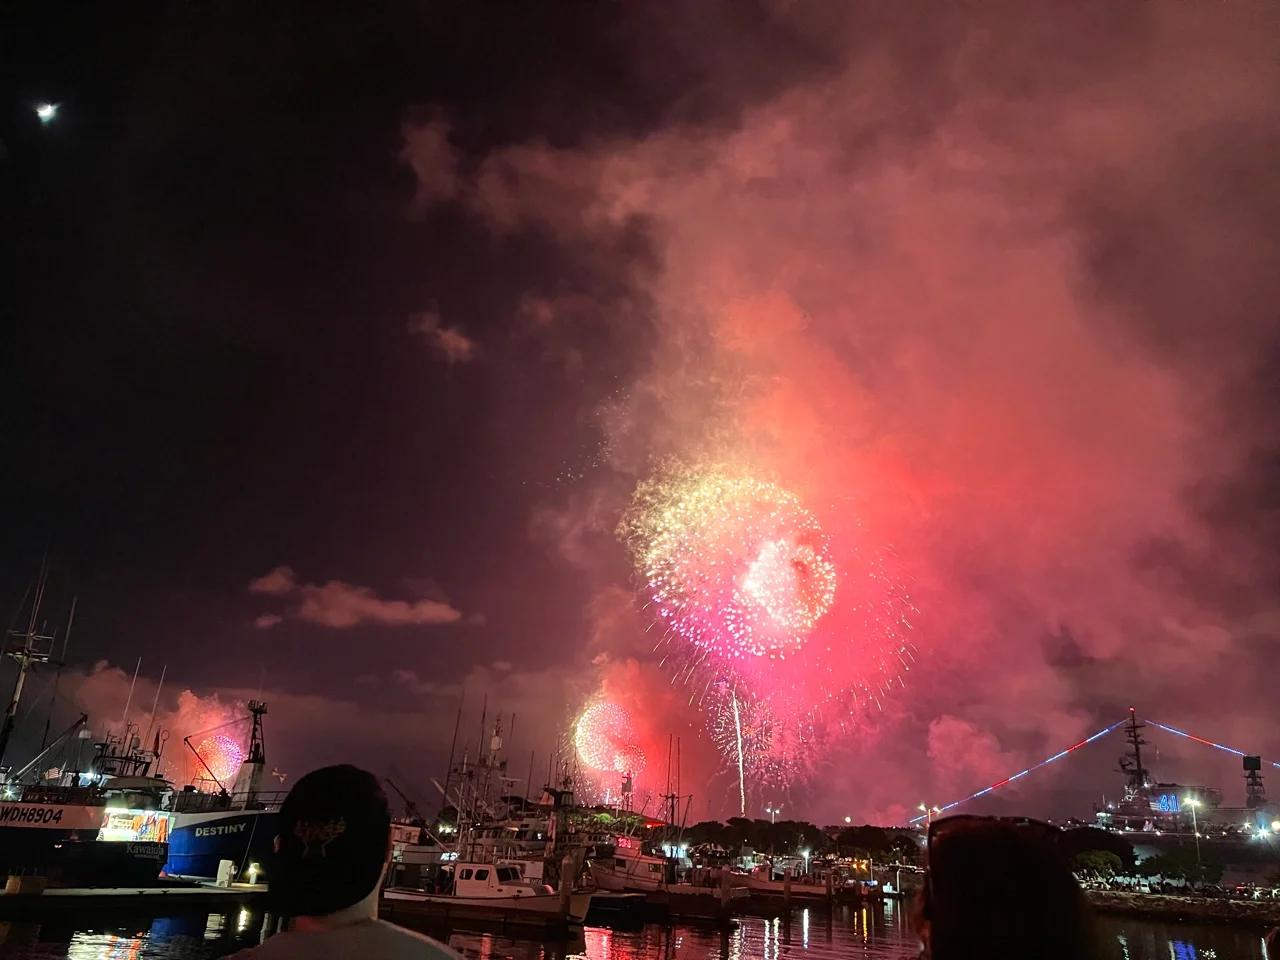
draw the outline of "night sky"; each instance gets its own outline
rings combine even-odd
[[[879,710],[853,718],[785,799],[799,815],[893,819],[922,799],[952,800],[1047,756],[1137,708],[1155,719],[1277,760],[1278,602],[1280,111],[1279,21],[1271,4],[721,2],[443,0],[377,4],[19,4],[0,34],[3,375],[0,379],[0,599],[13,610],[48,552],[52,622],[79,596],[57,717],[90,709],[96,729],[118,721],[137,658],[146,705],[167,668],[161,709],[176,738],[222,722],[259,689],[269,702],[268,759],[293,778],[320,763],[348,759],[420,784],[441,775],[461,691],[476,729],[481,698],[516,717],[513,767],[553,753],[582,704],[601,692],[629,703],[656,758],[677,734],[698,813],[731,813],[737,794],[637,605],[629,559],[613,532],[634,488],[663,457],[746,462],[846,520],[850,510],[898,560],[919,611],[911,632],[918,663]],[[1115,741],[1001,801],[1028,813],[1085,813],[1100,791],[1118,792]],[[1243,793],[1235,760],[1164,739],[1157,774]],[[52,673],[40,674],[24,701],[26,751],[43,728]],[[47,125],[33,111],[43,100],[60,105]]]

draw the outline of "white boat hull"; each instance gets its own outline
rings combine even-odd
[[[590,892],[570,894],[568,916],[561,914],[561,898],[555,894],[540,896],[525,896],[461,897],[442,894],[428,894],[418,891],[389,888],[383,892],[383,902],[394,910],[399,906],[420,908],[425,912],[437,912],[445,915],[498,920],[515,924],[526,922],[541,926],[553,924],[557,921],[566,921],[571,924],[580,924],[585,920],[591,901]]]
[[[592,875],[598,888],[604,890],[615,892],[650,892],[664,888],[662,876],[645,873],[635,873],[614,869],[598,864],[592,864]]]
[[[779,880],[767,880],[755,877],[746,877],[745,888],[752,893],[774,896],[783,896],[786,892],[786,884]],[[827,888],[825,884],[804,883],[793,879],[790,886],[790,893],[792,897],[801,898],[825,898],[827,894]]]

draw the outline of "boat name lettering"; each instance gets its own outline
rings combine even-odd
[[[64,808],[20,805],[0,805],[0,823],[49,823],[56,824],[61,822],[64,812]]]
[[[129,842],[126,847],[128,855],[146,858],[163,858],[167,856],[168,847],[165,843],[147,842]]]
[[[203,827],[196,827],[194,836],[203,837],[231,834],[243,832],[246,828],[246,824],[242,822],[237,824]]]

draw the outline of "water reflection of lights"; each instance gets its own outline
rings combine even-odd
[[[723,951],[722,954],[726,960],[741,960],[742,954],[743,937],[742,928],[738,927],[732,932],[731,936],[727,937],[727,951]]]
[[[145,937],[122,937],[115,935],[92,933],[77,933],[72,936],[67,949],[67,960],[136,960],[145,944]]]
[[[242,908],[239,912],[236,926],[237,932],[243,932],[248,928],[251,917],[247,909]]]
[[[806,907],[802,912],[802,940],[804,949],[808,949],[809,943],[810,910]]]
[[[613,936],[611,930],[607,928],[585,928],[584,933],[584,952],[582,956],[587,960],[610,960],[612,953]],[[580,960],[576,956],[566,960]]]

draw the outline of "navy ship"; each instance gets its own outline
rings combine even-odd
[[[1280,804],[1267,798],[1261,773],[1263,760],[1258,756],[1241,755],[1245,790],[1244,806],[1225,805],[1223,790],[1210,786],[1157,781],[1144,763],[1143,747],[1149,745],[1142,733],[1146,726],[1132,709],[1124,731],[1128,750],[1120,759],[1119,771],[1127,778],[1122,798],[1095,807],[1095,826],[1125,835],[1142,857],[1156,854],[1170,847],[1194,845],[1236,861],[1244,851],[1252,858],[1273,858],[1280,849]]]
[[[267,712],[267,704],[257,700],[248,702],[251,722],[250,740],[247,753],[233,783],[228,787],[218,780],[206,765],[206,771],[218,789],[213,793],[204,793],[189,785],[175,797],[175,815],[169,834],[168,861],[163,869],[166,875],[185,879],[206,880],[228,879],[234,882],[267,883],[266,867],[273,850],[277,829],[278,810],[285,792],[263,792],[262,785],[266,764],[262,719]]]

